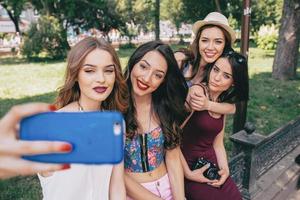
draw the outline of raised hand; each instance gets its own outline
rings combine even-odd
[[[66,169],[70,167],[68,164],[63,165],[57,164],[47,164],[28,161],[21,158],[22,155],[47,154],[45,153],[57,153],[70,152],[72,148],[70,144],[63,142],[35,141],[26,141],[18,140],[19,124],[20,120],[25,117],[42,112],[52,111],[56,108],[44,103],[30,103],[28,104],[18,105],[11,108],[9,112],[0,120],[0,178],[7,178],[18,175],[28,175],[33,174],[38,172],[53,171],[57,170]]]

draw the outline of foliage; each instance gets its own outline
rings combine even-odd
[[[133,22],[129,23],[126,23],[126,28],[125,35],[129,37],[129,45],[131,45],[132,38],[138,35],[139,32],[138,31],[139,26],[134,24]]]
[[[64,27],[65,29],[69,27],[78,28],[87,30],[91,28],[95,28],[101,31],[106,35],[111,29],[116,28],[124,27],[125,23],[121,19],[120,15],[116,11],[116,6],[115,1],[107,0],[95,0],[83,1],[63,0],[65,1],[57,0],[49,0],[45,1],[35,0],[31,0],[32,3],[38,11],[42,14],[55,16]]]
[[[135,49],[136,47],[136,45],[132,43],[129,43],[125,44],[121,44],[119,48],[122,49]]]
[[[150,31],[154,30],[154,4],[152,0],[116,0],[116,8],[117,12],[121,15],[123,21],[130,24],[134,24],[136,27],[138,24],[138,31]],[[128,34],[127,30],[123,30],[123,34],[126,35]]]
[[[251,29],[253,33],[258,30],[260,26],[264,24],[267,25],[276,24],[278,26],[281,15],[281,9],[283,4],[283,0],[271,0],[267,1],[259,0],[251,0]],[[217,9],[215,1],[209,0],[204,0],[200,2],[197,0],[182,0],[182,6],[183,10],[182,19],[183,22],[193,23],[198,20],[202,19],[210,12],[216,11]],[[225,16],[229,17],[234,20],[234,29],[241,27],[243,11],[243,0],[219,0],[221,11]],[[169,8],[163,8],[169,12],[173,12],[167,10]]]
[[[228,17],[228,21],[230,26],[235,30],[239,30],[240,28],[239,27],[239,23],[237,19],[232,16],[234,15],[230,14]]]
[[[184,15],[183,18],[184,22],[190,23],[194,23],[198,20],[200,20],[202,19],[210,12],[216,11],[216,8],[215,1],[209,0],[204,0],[200,1],[196,0],[182,0],[183,6],[183,11]],[[219,1],[222,12],[226,10],[226,8],[227,0],[221,0],[223,1]]]
[[[62,36],[63,34],[63,29],[60,23],[55,17],[51,16],[40,16],[37,25],[36,23],[32,24],[30,29],[25,37],[23,46],[22,47],[22,52],[27,58],[31,58],[37,56],[42,53],[46,53],[46,56],[52,58],[56,59],[65,57],[68,47],[64,45],[64,40]]]
[[[256,35],[255,40],[258,47],[265,50],[273,50],[276,48],[278,36],[278,28],[277,30],[274,24],[270,25],[262,25]]]
[[[184,13],[183,10],[183,0],[162,0],[161,5],[161,19],[165,20],[169,20],[174,24],[178,31],[183,20]]]
[[[259,28],[263,25],[270,25],[274,24],[278,27],[279,26],[279,22],[282,14],[283,0],[270,0],[266,1],[262,0],[253,0],[252,3],[251,22],[252,30],[255,31],[259,30]]]

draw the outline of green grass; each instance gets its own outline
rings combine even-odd
[[[250,48],[249,61],[250,89],[250,99],[248,106],[247,120],[253,122],[257,128],[257,132],[262,134],[267,135],[289,121],[297,117],[300,113],[300,80],[286,81],[278,81],[271,78],[274,51],[265,51],[255,48]],[[56,95],[56,89],[62,84],[65,65],[65,61],[50,61],[34,62],[28,63],[24,58],[1,58],[0,63],[0,117],[13,105],[31,101],[35,101],[52,102]],[[19,177],[4,181],[0,181],[0,200],[30,200],[41,199],[41,192],[39,184],[35,175],[23,178]],[[125,66],[129,56],[133,53],[133,49],[121,50],[118,52],[123,67]],[[231,143],[227,141],[230,134],[232,126],[232,116],[227,119],[226,134],[226,148],[231,149]],[[300,57],[298,63],[298,77],[300,77]],[[174,50],[180,46],[172,45]]]

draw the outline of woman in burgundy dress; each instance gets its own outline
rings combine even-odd
[[[183,134],[182,153],[181,158],[184,170],[185,178],[185,192],[187,200],[241,200],[241,194],[233,181],[229,175],[229,170],[226,153],[223,142],[225,118],[224,115],[205,110],[201,111],[194,111],[183,129]],[[219,102],[235,103],[235,102],[247,100],[249,87],[248,82],[248,72],[246,59],[241,55],[230,50],[228,53],[224,53],[217,61],[208,66],[206,75],[201,84],[198,84],[198,93],[208,98],[212,101]],[[198,158],[203,158],[214,164],[220,169],[217,173],[221,176],[217,179],[211,180],[205,177],[205,172],[208,168],[208,164],[198,170],[193,170]]]

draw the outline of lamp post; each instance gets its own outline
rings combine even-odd
[[[251,0],[243,0],[243,10],[242,23],[241,42],[241,47],[240,51],[246,58],[248,60],[249,40],[249,32],[251,9],[250,4]],[[236,104],[236,112],[234,116],[233,127],[233,133],[235,133],[243,129],[246,121],[247,113],[247,101],[243,101]]]

